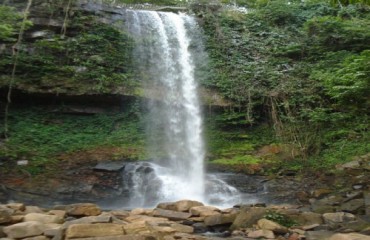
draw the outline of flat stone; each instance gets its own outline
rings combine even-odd
[[[63,229],[65,229],[74,224],[85,224],[104,223],[110,223],[112,220],[112,216],[109,214],[102,214],[98,216],[81,217],[83,218],[81,218],[69,221],[66,221],[63,225]]]
[[[269,230],[262,229],[260,230],[253,231],[249,233],[248,232],[248,237],[250,238],[257,239],[262,238],[271,239],[275,239],[275,236],[273,232]]]
[[[23,220],[24,222],[35,221],[40,222],[45,224],[48,223],[63,223],[64,221],[65,220],[61,217],[56,215],[50,215],[39,213],[30,213],[26,215],[25,215]]]
[[[68,215],[73,216],[95,216],[100,215],[102,211],[101,210],[96,204],[88,203],[76,203],[78,204],[74,204],[68,205],[66,207],[66,211]]]
[[[32,213],[44,213],[46,212],[39,207],[37,206],[26,206],[24,212],[25,214]]]
[[[66,216],[66,211],[62,210],[50,210],[48,213],[51,215],[55,215],[61,217],[61,218],[65,218]]]
[[[234,222],[236,218],[237,214],[224,214],[218,213],[218,214],[207,216],[206,216],[204,220],[204,224],[207,226],[213,226],[226,224],[230,224]]]
[[[78,240],[158,240],[154,236],[146,235],[128,234],[130,235],[114,236],[99,237],[85,238],[78,238]]]
[[[66,233],[66,238],[69,239],[77,238],[96,237],[102,237],[109,236],[124,235],[125,233],[122,225],[106,223],[100,223],[96,224],[75,224],[68,227]]]
[[[190,207],[190,212],[192,216],[197,216],[204,217],[212,215],[219,214],[220,210],[218,208],[211,206],[196,206],[191,208]]]
[[[45,227],[42,223],[34,221],[29,221],[31,222],[24,222],[15,224],[10,226],[4,227],[3,232],[10,238],[16,238],[14,239],[20,238],[24,238],[42,235]]]
[[[36,237],[25,238],[21,240],[49,240],[49,238],[45,236],[34,236]]]
[[[327,240],[332,236],[334,235],[334,232],[323,230],[319,231],[307,231],[305,234],[306,239],[309,240]]]
[[[153,216],[156,217],[162,217],[167,218],[171,220],[184,220],[190,218],[191,214],[191,213],[178,212],[176,211],[160,209],[155,209],[153,213]]]
[[[365,235],[356,233],[350,233],[346,234],[338,233],[339,234],[335,234],[328,239],[331,240],[370,240],[370,236]]]

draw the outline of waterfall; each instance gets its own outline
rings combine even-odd
[[[197,92],[197,83],[195,77],[194,57],[190,49],[193,41],[190,31],[194,35],[197,24],[193,17],[183,14],[178,14],[167,12],[145,11],[127,11],[127,28],[136,41],[136,47],[134,51],[134,56],[140,77],[143,81],[144,94],[150,100],[147,106],[149,114],[148,129],[149,154],[155,162],[164,167],[155,169],[160,172],[157,177],[161,178],[162,187],[158,190],[160,199],[169,200],[190,199],[204,201],[205,184],[204,163],[205,150],[202,135],[202,121],[200,105]],[[140,196],[144,197],[141,190]]]

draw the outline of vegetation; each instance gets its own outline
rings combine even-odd
[[[106,157],[112,160],[117,159],[127,159],[136,160],[145,158],[144,143],[144,133],[136,117],[129,110],[125,113],[110,113],[90,115],[77,115],[63,114],[63,109],[50,111],[46,109],[32,107],[27,109],[21,108],[16,108],[11,111],[9,116],[11,123],[9,131],[11,134],[6,144],[0,147],[0,156],[7,159],[24,159],[29,160],[30,164],[27,169],[33,174],[37,173],[48,165],[56,164],[62,160],[66,160],[70,154],[77,153],[81,160],[85,154],[92,160]]]
[[[238,105],[237,109],[228,113],[229,119],[224,119],[225,125],[236,125],[242,128],[269,122],[279,142],[291,145],[295,150],[291,167],[297,169],[297,162],[301,169],[307,166],[316,167],[330,167],[335,164],[349,160],[354,156],[366,153],[369,148],[368,120],[370,71],[369,66],[369,31],[367,27],[370,23],[370,9],[367,5],[346,3],[336,6],[329,3],[312,1],[305,2],[297,1],[288,2],[277,0],[264,3],[255,1],[255,9],[247,14],[238,11],[202,12],[198,13],[203,19],[205,32],[208,36],[207,51],[210,56],[212,75],[203,84],[210,88],[217,89]]]

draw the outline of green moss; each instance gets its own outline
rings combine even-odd
[[[228,159],[224,158],[222,159],[218,159],[210,161],[210,163],[214,164],[231,165],[237,165],[244,164],[242,165],[256,164],[260,163],[261,160],[258,158],[254,156],[250,155],[246,155],[242,156],[236,156],[232,158]]]

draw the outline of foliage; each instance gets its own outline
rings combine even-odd
[[[264,217],[265,218],[269,220],[273,221],[283,226],[287,227],[291,227],[298,224],[293,220],[289,218],[289,217],[285,215],[272,210],[268,210]]]
[[[0,5],[0,20],[1,18],[0,27],[0,42],[5,42],[3,41],[10,42],[14,41],[17,39],[15,37],[21,27],[22,23],[23,15],[17,12],[16,12],[14,8],[2,5]],[[26,28],[30,27],[32,23],[30,21],[26,21],[25,26]]]
[[[336,7],[327,2],[317,1],[292,1],[288,2],[277,0],[265,2],[256,1],[254,5],[255,9],[247,14],[230,10],[226,11],[204,13],[203,26],[208,37],[206,44],[212,70],[207,81],[201,83],[208,87],[215,88],[222,92],[224,96],[232,100],[238,106],[238,110],[219,117],[224,126],[246,127],[264,122],[269,121],[277,137],[282,142],[293,146],[300,152],[292,156],[300,166],[327,167],[348,160],[353,156],[364,152],[364,144],[369,135],[367,131],[369,126],[366,122],[369,106],[369,33],[370,9],[364,5],[352,5]],[[353,131],[358,138],[354,142],[347,134],[342,140],[326,137],[335,133]],[[350,128],[352,122],[358,123],[360,127]],[[338,155],[343,149],[342,156]],[[344,147],[340,148],[341,143]]]
[[[30,161],[32,167],[41,167],[47,163],[51,163],[57,161],[61,155],[77,152],[81,152],[100,148],[115,147],[119,150],[110,153],[112,159],[122,157],[130,159],[138,159],[143,157],[144,134],[140,125],[140,123],[130,111],[125,113],[112,113],[92,115],[71,115],[46,111],[44,109],[33,108],[29,109],[13,109],[10,115],[9,138],[0,148],[0,156],[17,160],[22,159],[26,159]]]
[[[65,37],[49,32],[49,37],[45,39],[40,39],[33,43],[26,42],[21,45],[22,50],[19,53],[15,87],[21,87],[32,91],[35,87],[45,91],[62,92],[70,92],[75,90],[75,93],[96,92],[105,92],[117,89],[117,85],[121,85],[120,91],[125,92],[131,91],[137,83],[133,79],[131,57],[131,53],[133,42],[131,38],[125,33],[112,26],[97,22],[93,16],[75,14],[70,27],[81,32],[77,35],[72,35]],[[7,78],[4,76],[9,76],[12,62],[12,56],[5,54],[0,61],[0,70],[3,78],[2,85],[6,84]]]

